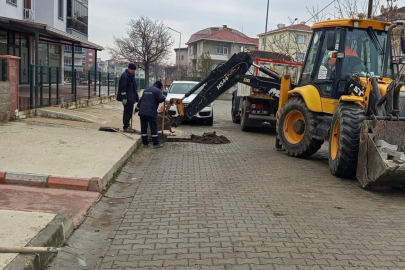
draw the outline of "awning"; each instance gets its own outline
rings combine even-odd
[[[36,32],[38,32],[41,40],[45,40],[66,45],[72,45],[72,43],[76,46],[88,49],[98,50],[100,51],[104,49],[103,47],[68,33],[52,27],[46,24],[23,20],[14,19],[0,16],[0,29],[3,28],[8,30],[12,30],[20,32],[31,35],[35,35]]]

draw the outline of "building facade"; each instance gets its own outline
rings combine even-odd
[[[305,56],[309,43],[312,32],[311,28],[303,22],[295,25],[286,26],[283,24],[279,24],[277,29],[269,31],[266,34],[262,33],[258,35],[259,39],[259,49],[267,51],[280,53],[285,54],[290,56],[297,62],[304,62]],[[265,37],[266,35],[266,48],[264,48],[264,43]]]
[[[176,57],[175,67],[176,66],[179,64],[179,66],[187,66],[189,64],[188,59],[188,48],[186,47],[184,48],[176,48],[174,49]]]
[[[68,0],[0,0],[0,55],[12,55],[21,57],[20,64],[20,83],[23,84],[29,83],[29,66],[33,64],[59,69],[59,81],[63,81],[65,76],[68,78],[73,68],[75,68],[83,70],[82,62],[83,54],[82,47],[86,47],[92,50],[101,50],[102,47],[87,41],[87,35],[86,38],[71,35],[67,32],[68,20]],[[52,75],[51,81],[56,81],[56,76]],[[88,1],[75,0],[86,4]],[[45,81],[48,80],[48,76],[46,76]],[[83,20],[87,21],[87,16]],[[68,45],[66,48],[64,44]]]
[[[187,43],[188,47],[188,60],[191,67],[195,69],[197,65],[198,58],[203,54],[208,52],[215,64],[222,62],[226,62],[233,54],[246,50],[253,50],[257,48],[259,44],[258,39],[249,37],[242,33],[234,29],[228,28],[225,24],[223,27],[212,27],[201,30],[192,35]]]

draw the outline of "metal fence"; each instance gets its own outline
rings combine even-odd
[[[75,70],[73,72],[56,67],[29,65],[28,84],[20,84],[19,98],[20,110],[25,110],[47,106],[51,106],[56,105],[99,97],[105,96],[116,95],[118,90],[119,77],[111,73],[107,73],[90,71],[83,71]],[[135,78],[139,89],[144,89],[146,85],[145,79]]]

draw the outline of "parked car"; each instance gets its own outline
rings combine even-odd
[[[196,85],[200,82],[194,81],[174,81],[170,86],[167,94],[166,103],[168,103],[171,98],[175,98],[182,99],[186,93]],[[212,126],[213,124],[213,102],[209,106],[203,109],[197,114],[192,119],[204,120],[206,124]],[[184,100],[182,101],[186,107],[197,95],[203,88],[202,85],[198,90]],[[170,109],[170,114],[175,117],[178,117],[178,110],[176,105],[173,105]]]

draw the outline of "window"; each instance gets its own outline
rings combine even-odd
[[[298,34],[296,38],[297,43],[302,43],[300,44],[304,43],[304,45],[307,41],[307,37],[306,35]]]
[[[89,61],[92,62],[93,60],[93,58],[89,58]]]
[[[299,52],[297,54],[297,61],[299,62],[303,62],[305,58],[305,53]]]
[[[67,66],[71,66],[72,64],[72,59],[68,58],[65,58],[64,61],[64,65]]]
[[[6,2],[10,4],[17,5],[17,0],[6,0]]]
[[[284,38],[284,35],[282,34],[280,34],[279,39],[280,42],[283,42]]]
[[[182,54],[181,59],[182,60],[184,60],[184,56]]]
[[[58,0],[58,18],[63,20],[64,16],[64,0]]]
[[[223,45],[217,45],[217,54],[229,55],[228,54],[228,47]]]
[[[309,54],[306,62],[305,65],[302,70],[302,75],[300,79],[300,85],[303,85],[309,83],[311,79],[310,77],[314,67],[316,55],[316,53],[318,49],[320,41],[321,31],[318,31],[313,34],[312,42],[310,45],[308,52]]]
[[[244,51],[244,47],[242,46],[238,46],[238,52],[243,52]]]
[[[91,52],[89,52],[89,56],[93,56],[93,53]]]

